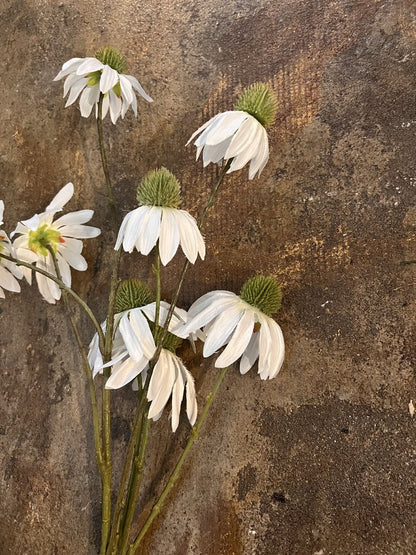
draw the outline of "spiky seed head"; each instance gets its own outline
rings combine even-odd
[[[127,62],[124,56],[116,49],[112,47],[107,46],[100,49],[96,52],[95,57],[104,64],[109,66],[120,74],[124,73],[127,69]]]
[[[162,348],[166,349],[174,353],[175,353],[178,348],[182,344],[183,340],[179,337],[170,332],[167,332],[163,341]],[[163,332],[163,327],[158,325],[154,322],[149,322],[149,325],[152,331],[153,337],[155,338],[155,342],[160,338]]]
[[[155,206],[160,206],[172,208],[179,208],[181,203],[180,184],[176,177],[168,170],[164,166],[159,169],[154,170],[145,175],[137,190],[137,199],[140,205]]]
[[[129,279],[122,282],[119,286],[117,290],[115,309],[117,313],[146,305],[154,301],[154,296],[148,285],[137,279]]]
[[[262,83],[254,83],[243,91],[236,103],[234,109],[244,111],[256,118],[265,128],[271,127],[274,123],[276,116],[278,102],[275,94],[268,84]]]
[[[278,311],[281,305],[282,298],[282,294],[280,286],[274,277],[258,275],[247,280],[242,287],[240,293],[240,298],[249,304],[258,309],[268,316],[270,316]]]

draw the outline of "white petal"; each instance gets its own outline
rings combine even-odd
[[[232,305],[218,316],[209,331],[205,340],[203,351],[203,357],[209,357],[225,344],[234,330],[243,315],[244,310],[239,306]]]
[[[249,173],[249,179],[253,178],[258,171],[259,177],[267,162],[269,158],[269,153],[268,138],[266,130],[264,128],[261,139],[259,143],[256,155],[252,160],[250,164]]]
[[[175,218],[180,237],[180,241],[181,247],[185,255],[192,264],[195,263],[201,244],[202,237],[199,231],[196,220],[184,210],[178,210],[172,213]]]
[[[258,129],[258,125],[260,125],[253,117],[249,117],[243,121],[241,125],[238,130],[232,138],[232,139],[225,155],[226,159],[232,158],[239,154],[239,153],[243,151],[250,145],[254,138]]]
[[[129,75],[125,75],[125,77],[129,80],[133,87],[143,98],[149,102],[153,102],[153,99],[145,92],[143,88],[135,77]]]
[[[256,153],[262,136],[262,132],[263,128],[259,122],[256,131],[251,143],[238,155],[234,158],[232,163],[227,173],[238,170],[245,166],[250,159],[254,157]]]
[[[119,329],[124,341],[126,347],[131,357],[136,361],[140,361],[143,356],[143,352],[140,341],[134,332],[128,318],[128,313],[120,319]]]
[[[205,145],[203,152],[203,166],[206,167],[210,163],[217,163],[224,158],[229,145],[232,138],[228,138],[222,142],[217,145]]]
[[[244,313],[237,326],[229,343],[215,363],[215,366],[219,368],[224,368],[228,366],[238,359],[246,349],[253,334],[254,318],[253,310],[247,309]]]
[[[74,73],[70,75],[65,79],[63,90],[63,97],[65,97],[70,89],[74,86],[76,82],[80,81],[84,81],[84,77],[76,75],[76,73]]]
[[[37,230],[40,224],[40,219],[38,214],[33,215],[30,219],[19,222],[15,231],[15,233],[26,233],[28,229],[21,228],[20,223],[30,230],[35,231]]]
[[[100,70],[104,68],[104,64],[97,59],[93,57],[88,57],[90,58],[85,58],[85,60],[81,63],[76,71],[77,75],[83,75],[95,72]]]
[[[153,418],[159,414],[162,411],[170,397],[175,379],[175,355],[174,355],[165,349],[162,349],[159,359],[154,368],[151,380],[149,386],[148,398],[150,401],[150,392],[152,391],[153,400],[149,409],[148,418]],[[151,386],[151,382],[155,376],[157,377],[152,387]]]
[[[121,99],[112,91],[114,90],[110,90],[108,94],[109,98],[110,110],[110,114],[111,120],[113,124],[116,124],[117,120],[120,115],[122,106]]]
[[[80,98],[80,108],[81,116],[88,118],[91,113],[94,104],[90,102],[90,90],[87,86],[83,91]]]
[[[141,348],[144,355],[150,360],[153,356],[155,352],[156,348],[153,336],[146,318],[142,313],[140,308],[136,308],[131,310],[129,316],[130,323],[134,332],[139,339]]]
[[[74,252],[70,249],[67,249],[64,244],[59,244],[59,252],[61,255],[71,267],[79,271],[85,271],[88,267],[86,261],[82,255]]]
[[[20,292],[20,285],[13,275],[0,264],[0,286],[5,289],[9,291],[16,292]]]
[[[259,332],[255,332],[252,336],[248,345],[240,360],[240,372],[242,375],[246,373],[253,366],[257,359],[259,355]]]
[[[119,75],[120,85],[121,91],[123,98],[128,105],[129,105],[133,102],[133,98],[135,98],[131,82],[127,79],[125,75]]]
[[[208,292],[195,301],[191,306],[188,312],[188,320],[196,316],[200,312],[210,305],[213,300],[218,299],[234,298],[238,302],[238,298],[236,294],[228,291],[220,290]]]
[[[108,92],[117,84],[119,80],[119,76],[118,72],[109,66],[105,64],[100,79],[100,91],[104,94]]]
[[[60,211],[64,206],[72,197],[74,193],[74,185],[70,182],[63,187],[52,200],[50,204],[47,206],[46,211]]]
[[[84,58],[72,58],[63,64],[61,69],[60,71],[54,79],[54,81],[60,80],[62,78],[76,70],[81,64],[84,60]]]
[[[104,119],[107,114],[110,105],[109,100],[109,95],[107,94],[108,95],[104,95],[102,106],[102,119]],[[98,117],[98,115],[96,112],[96,117]],[[98,109],[98,106],[97,107]]]
[[[128,214],[125,218],[129,217],[126,223],[125,232],[124,230],[123,249],[127,252],[132,252],[134,246],[138,244],[143,222],[143,221],[147,214],[150,210],[150,207],[146,206],[141,206]]]
[[[77,99],[82,90],[87,86],[88,80],[87,78],[83,78],[77,81],[71,86],[70,93],[66,102],[65,107],[67,107],[74,103]]]
[[[143,222],[139,238],[139,251],[144,255],[148,255],[155,245],[158,239],[160,230],[162,208],[158,206],[152,206],[146,215]]]
[[[78,225],[74,224],[72,225],[68,225],[62,226],[59,230],[63,237],[69,237],[81,239],[92,238],[97,237],[101,233],[100,229],[95,227],[84,225]]]
[[[172,431],[175,432],[178,426],[179,422],[180,412],[185,386],[185,382],[181,371],[179,358],[175,360],[175,381],[173,386],[172,395],[172,419],[171,421]]]
[[[268,319],[259,315],[260,326],[259,353],[259,357],[258,372],[263,380],[268,377],[271,352],[272,340],[269,326]]]
[[[272,319],[268,317],[269,328],[271,335],[271,344],[272,350],[270,358],[268,377],[271,379],[275,377],[279,372],[284,360],[285,352],[285,346],[283,334],[281,329],[279,325]]]
[[[78,210],[80,211],[71,212],[60,217],[54,222],[54,227],[58,229],[60,226],[64,225],[83,224],[87,222],[93,217],[94,211],[92,210]]]
[[[219,125],[212,129],[207,135],[205,142],[206,145],[216,145],[222,143],[226,139],[232,136],[239,128],[242,124],[249,116],[246,112],[240,111],[229,111],[224,113],[224,116],[221,121]]]
[[[123,363],[117,366],[117,369],[113,370],[112,374],[105,384],[105,389],[117,389],[124,386],[135,378],[146,367],[148,360],[143,356],[139,361],[129,358]]]
[[[71,286],[71,274],[70,267],[68,263],[62,255],[58,252],[57,251],[56,257],[57,255],[57,260],[59,268],[63,283],[69,287]]]
[[[183,366],[183,369],[186,373],[186,400],[187,406],[186,410],[189,421],[192,426],[195,424],[197,417],[197,403],[195,387],[193,378],[189,371]]]
[[[196,330],[201,328],[207,324],[212,320],[220,313],[239,302],[239,298],[235,295],[235,296],[228,298],[224,298],[220,297],[216,298],[205,308],[198,313],[195,317],[191,318],[184,328],[183,332],[189,333]]]
[[[159,246],[161,261],[164,266],[170,262],[177,250],[180,238],[178,228],[174,214],[175,209],[163,208],[161,221],[159,241]]]

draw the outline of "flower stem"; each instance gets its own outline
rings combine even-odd
[[[185,279],[186,274],[189,268],[190,264],[189,260],[186,261],[181,272],[177,288],[173,297],[171,303],[162,331],[160,340],[152,360],[157,361],[165,338],[167,334],[169,325],[176,307],[177,301]],[[211,193],[203,212],[198,221],[198,225],[201,231],[203,231],[207,215],[215,200],[218,191],[228,170],[232,162],[230,158],[221,170],[217,181]]]
[[[128,500],[126,513],[122,533],[119,554],[124,555],[127,551],[127,547],[129,538],[129,534],[136,507],[141,485],[146,450],[149,434],[150,425],[151,421],[148,417],[149,406],[147,406],[143,414],[142,426],[138,451],[133,461],[132,472],[132,478],[128,493]]]
[[[102,107],[104,96],[101,92],[98,104],[97,127],[101,159],[103,169],[106,183],[108,201],[110,206],[113,213],[114,218],[117,229],[118,227],[118,220],[117,211],[114,199],[109,171],[108,166],[104,143],[103,131]]]
[[[83,368],[87,378],[88,383],[92,408],[95,450],[97,463],[101,476],[103,475],[103,463],[102,448],[100,436],[100,429],[97,402],[92,373],[85,348],[81,336],[77,323],[73,315],[69,302],[68,293],[66,290],[62,289],[62,297],[69,316],[70,320],[83,360]],[[49,245],[48,250],[52,258],[58,280],[62,281],[62,278],[55,253]]]
[[[207,395],[205,406],[196,423],[193,429],[190,437],[185,448],[161,494],[152,509],[147,519],[139,533],[129,548],[128,555],[133,555],[137,550],[140,544],[150,527],[153,521],[160,511],[166,498],[174,486],[179,476],[180,471],[194,442],[199,436],[201,428],[208,414],[209,410],[228,369],[228,367],[222,369],[216,381],[212,391]]]
[[[91,320],[99,336],[100,350],[104,348],[104,335],[101,327],[87,303],[76,293],[61,280],[54,275],[31,264],[7,255],[0,253],[0,258],[3,258],[13,262],[19,266],[23,266],[43,275],[58,284],[61,289],[71,295],[87,314]]]

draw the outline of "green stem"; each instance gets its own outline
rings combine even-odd
[[[59,285],[60,289],[71,295],[87,314],[91,320],[99,336],[100,350],[104,348],[104,335],[101,327],[87,303],[60,279],[54,275],[31,264],[7,255],[0,253],[0,257],[16,263],[16,265],[26,267],[36,272],[41,274],[50,279]]]
[[[222,369],[216,381],[213,389],[206,398],[206,402],[203,410],[199,417],[197,422],[194,427],[186,446],[161,494],[152,509],[147,519],[139,533],[129,548],[128,555],[133,555],[137,550],[140,544],[150,527],[153,521],[159,513],[167,497],[174,486],[179,476],[180,471],[194,442],[199,436],[201,428],[207,416],[209,410],[228,369],[228,367]]]
[[[127,553],[127,547],[129,539],[129,534],[137,503],[142,479],[146,449],[149,436],[149,432],[151,420],[148,417],[148,406],[143,415],[143,422],[138,453],[133,460],[132,475],[132,481],[129,490],[129,499],[121,539],[120,549],[119,554],[124,555]]]
[[[173,297],[171,303],[162,331],[160,340],[152,360],[157,361],[164,341],[168,332],[168,327],[172,318],[178,299],[181,290],[185,279],[186,274],[190,265],[189,259],[185,263],[180,276],[177,288]],[[207,215],[213,204],[218,191],[228,170],[232,162],[230,158],[221,170],[217,181],[211,193],[203,212],[198,221],[198,225],[201,231],[203,231]]]
[[[103,475],[103,464],[102,447],[100,437],[100,426],[99,422],[97,401],[91,368],[89,364],[88,358],[81,336],[77,323],[73,315],[71,310],[67,291],[62,289],[62,297],[69,316],[70,320],[83,360],[83,368],[86,375],[89,387],[90,397],[92,407],[94,438],[96,457],[97,463],[101,476]],[[62,278],[55,253],[49,245],[48,248],[53,261],[57,278],[62,282]]]
[[[106,183],[108,202],[112,210],[117,230],[118,228],[118,220],[117,211],[114,199],[109,171],[108,166],[107,158],[105,150],[103,132],[102,107],[104,96],[101,92],[98,104],[97,127],[101,159],[104,174]]]
[[[127,482],[130,476],[130,471],[133,463],[133,459],[138,450],[138,445],[141,433],[143,418],[143,411],[146,401],[146,393],[151,374],[149,372],[144,387],[140,387],[140,377],[138,377],[139,389],[138,405],[125,459],[115,507],[110,540],[107,552],[110,555],[116,555],[119,551],[117,547],[123,527],[124,518],[125,518],[124,510],[128,502],[128,495],[130,488],[130,481],[126,491]]]

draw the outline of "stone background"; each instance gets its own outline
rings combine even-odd
[[[147,541],[145,554],[249,555],[394,555],[415,553],[415,421],[408,412],[409,400],[415,399],[415,267],[399,265],[401,260],[415,258],[416,8],[412,0],[228,0],[139,2],[2,0],[0,21],[2,96],[0,116],[1,194],[6,204],[5,229],[41,210],[64,184],[73,180],[77,191],[68,208],[95,207],[94,224],[104,229],[103,237],[86,244],[89,272],[74,276],[74,288],[89,300],[100,318],[104,317],[114,235],[105,199],[94,120],[81,118],[77,106],[64,109],[61,83],[51,82],[64,61],[72,57],[90,55],[107,43],[125,52],[130,69],[156,101],[151,105],[139,100],[139,120],[130,113],[115,126],[105,121],[106,142],[111,150],[111,172],[121,210],[132,209],[136,186],[146,171],[164,164],[183,182],[185,205],[195,216],[203,207],[217,171],[194,162],[194,149],[183,146],[192,132],[209,117],[232,106],[241,88],[257,80],[269,81],[279,97],[278,119],[270,134],[271,158],[260,180],[247,181],[247,168],[229,177],[207,226],[207,262],[195,264],[179,302],[184,308],[207,290],[226,288],[237,292],[245,279],[258,272],[275,274],[284,286],[284,303],[278,317],[287,342],[287,359],[278,378],[265,384],[253,371],[242,378],[235,369],[228,374],[208,422],[186,466],[175,497],[169,501]],[[94,462],[89,402],[85,383],[62,306],[50,306],[41,300],[36,288],[24,286],[21,295],[7,294],[0,316],[1,374],[1,552],[17,554],[96,554],[100,513],[100,490]],[[190,430],[184,419],[176,435],[169,433],[166,414],[152,429],[149,470],[162,463],[168,472]],[[118,454],[127,437],[134,398],[128,387],[114,394],[114,447]],[[136,253],[123,258],[123,275],[151,278],[150,262]],[[195,370],[201,402],[216,377],[212,367],[199,358]],[[140,505],[147,510],[164,472],[149,471]],[[165,270],[164,298],[170,299],[182,259]],[[93,332],[87,321],[80,319],[86,342]]]

